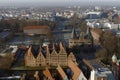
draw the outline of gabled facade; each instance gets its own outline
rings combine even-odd
[[[60,45],[60,50],[58,55],[59,61],[58,61],[61,66],[67,66],[67,54],[61,42],[60,41],[59,47]]]
[[[40,52],[37,57],[36,60],[37,64],[35,65],[40,66],[46,66],[45,58],[41,51]]]
[[[76,61],[76,59],[73,53],[71,52],[68,56],[68,64],[70,60],[71,61],[72,59],[72,61]]]
[[[28,66],[35,67],[36,65],[36,60],[31,51],[31,47],[32,49],[31,45],[27,52],[25,56],[25,65]]]
[[[53,50],[50,57],[51,57],[50,61],[50,65],[53,66],[57,66],[58,64],[58,55],[55,49],[54,44],[53,46]]]
[[[46,64],[49,65],[50,65],[50,64],[51,60],[50,62],[51,55],[50,57],[51,53],[50,55],[48,44],[46,47]]]
[[[44,66],[59,66],[57,65],[64,66],[68,66],[68,62],[69,60],[73,60],[76,61],[76,59],[74,55],[75,54],[69,53],[71,54],[67,56],[67,53],[65,49],[62,44],[61,42],[59,45],[60,49],[58,53],[55,49],[54,43],[53,45],[53,49],[51,53],[49,52],[49,48],[47,45],[46,49],[46,53],[44,56],[41,50],[39,52],[37,56],[38,57],[34,57],[34,56],[31,50],[33,48],[31,47],[29,48],[25,56],[25,66],[33,67]]]

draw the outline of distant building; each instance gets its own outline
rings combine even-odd
[[[101,14],[101,12],[91,11],[93,12],[88,12],[86,13],[87,17],[86,15],[86,21],[90,21],[95,20],[100,18]]]
[[[79,36],[77,36],[75,29],[74,27],[71,34],[71,38],[69,40],[69,46],[71,49],[74,45],[75,46],[87,45],[85,44],[93,46],[93,38],[91,34],[90,28],[88,26],[86,33],[85,32],[81,32]]]
[[[32,47],[31,45],[27,52],[25,56],[25,66],[33,67],[44,66],[59,66],[57,65],[63,66],[67,66],[68,65],[68,61],[70,60],[74,61],[72,60],[76,61],[76,59],[73,53],[71,53],[68,55],[65,49],[62,44],[61,42],[59,45],[60,50],[59,51],[58,53],[55,49],[55,47],[53,44],[53,49],[51,53],[50,52],[48,46],[46,48],[46,54],[45,54],[40,50],[42,49],[37,49],[37,51],[35,51]]]
[[[27,26],[26,28],[25,26],[23,30],[25,34],[32,35],[38,34],[41,35],[46,35],[50,30],[51,29],[47,26]]]

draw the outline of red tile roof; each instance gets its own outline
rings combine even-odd
[[[43,71],[44,76],[47,78],[48,76],[49,80],[54,80],[52,77],[52,76],[48,68],[45,68],[47,69]]]
[[[63,80],[64,80],[68,77],[67,76],[63,69],[58,65],[57,70],[61,76]]]
[[[73,80],[77,80],[80,75],[82,72],[78,67],[73,61],[69,61],[68,63],[68,67],[73,71],[74,75],[72,77]]]
[[[48,29],[50,27],[46,26],[27,26],[23,28],[25,29],[23,30],[34,29]]]

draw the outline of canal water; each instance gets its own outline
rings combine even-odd
[[[40,40],[41,36],[36,35],[38,36],[26,36],[28,35],[22,36],[17,36],[19,35],[15,36],[14,37],[11,41],[10,41],[5,44],[12,45],[21,45],[21,44],[25,45],[36,44],[40,44]],[[66,44],[67,43],[69,38],[70,38],[70,32],[57,32],[53,34],[53,40],[57,42],[57,41],[61,41]],[[42,36],[42,38],[43,38],[43,37]]]

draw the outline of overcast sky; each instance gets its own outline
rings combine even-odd
[[[95,3],[97,4],[101,4],[105,3],[106,5],[107,2],[111,3],[112,6],[112,3],[116,4],[114,3],[120,4],[120,0],[0,0],[0,5],[3,5],[1,6],[6,5],[40,5],[44,6],[49,5],[47,6],[51,5],[50,6],[56,5],[54,6],[59,5],[69,5],[82,4],[83,6],[83,3],[87,5],[90,5],[91,3],[91,5]]]
[[[91,1],[94,2],[99,2],[112,1],[120,1],[120,0],[0,0],[0,3],[15,2],[78,2],[76,1],[83,2]]]

